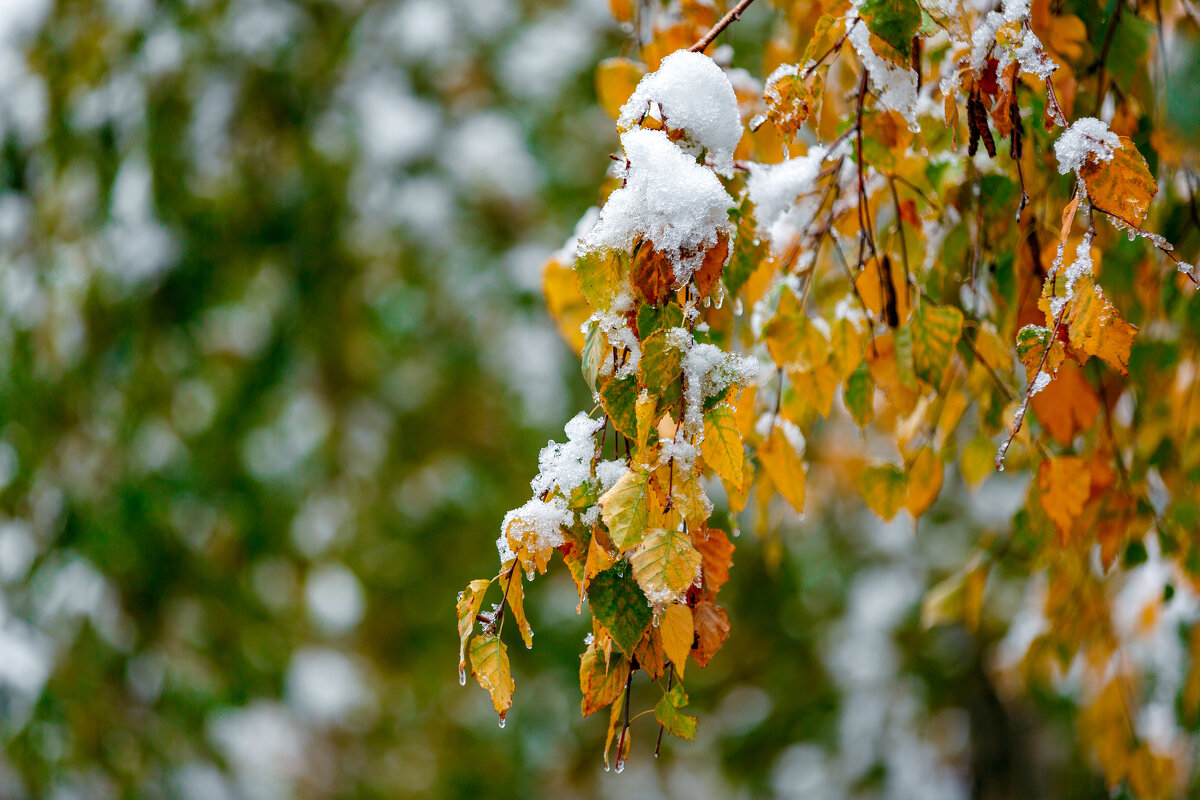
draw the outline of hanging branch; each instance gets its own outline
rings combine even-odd
[[[689,51],[702,53],[722,31],[735,21],[739,20],[742,13],[754,0],[740,0],[740,2],[723,17],[699,40],[689,48]]]

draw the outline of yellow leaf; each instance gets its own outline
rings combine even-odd
[[[656,399],[643,391],[639,395],[636,401],[635,408],[636,423],[637,429],[636,443],[639,451],[645,448],[649,440],[650,433],[654,428],[654,415],[657,405]]]
[[[705,463],[715,471],[728,485],[741,486],[745,458],[742,437],[738,430],[734,413],[728,405],[723,404],[704,415],[704,437],[700,445],[700,451]]]
[[[905,505],[914,518],[918,517],[926,511],[937,498],[943,483],[943,464],[937,453],[930,447],[925,447],[918,454],[911,465],[907,478],[907,496]]]
[[[611,119],[616,120],[620,117],[620,108],[632,94],[645,72],[644,66],[625,58],[616,57],[603,60],[596,68],[595,77],[595,87],[598,102]]]
[[[634,553],[631,559],[635,579],[651,603],[660,606],[671,600],[676,600],[696,581],[701,565],[701,555],[695,548],[689,535],[684,531],[656,529],[648,532],[641,546]]]
[[[965,482],[974,490],[988,477],[995,471],[994,462],[997,446],[988,438],[978,435],[964,446],[960,459],[960,471]]]
[[[1041,503],[1047,515],[1054,523],[1059,532],[1061,541],[1065,544],[1090,494],[1091,476],[1087,461],[1081,457],[1061,456],[1042,462],[1038,472],[1038,485],[1043,491]]]
[[[460,681],[465,681],[466,651],[468,641],[488,587],[492,582],[487,579],[478,579],[470,582],[465,590],[459,594],[456,608],[460,641],[459,667]]]
[[[613,739],[621,719],[625,692],[624,689],[614,701],[611,706],[609,722],[606,735],[604,757],[606,770],[609,765],[609,751],[612,745]],[[630,744],[629,730],[625,730],[623,734],[623,739],[618,742],[618,748],[617,757],[618,765],[623,762],[628,755]]]
[[[881,517],[886,520],[892,519],[900,508],[904,507],[907,493],[907,480],[904,472],[890,464],[879,464],[864,468],[860,476],[859,487],[863,498],[867,505]]]
[[[764,468],[780,492],[798,513],[803,513],[806,487],[806,470],[805,465],[796,449],[777,424],[771,432],[758,452],[758,457]]]
[[[555,258],[550,258],[545,264],[543,272],[543,289],[548,310],[563,337],[577,355],[581,353],[585,342],[585,338],[581,328],[590,315],[591,310],[579,289],[577,277],[572,268]]]
[[[787,374],[792,387],[792,396],[805,409],[811,408],[824,417],[829,416],[839,383],[837,371],[827,363],[813,369],[803,370],[788,369]],[[800,418],[793,415],[792,419]]]
[[[640,543],[644,535],[648,518],[651,489],[650,484],[650,475],[646,470],[634,468],[627,471],[599,500],[602,517],[613,543],[622,553]]]
[[[1112,158],[1106,161],[1091,155],[1080,167],[1079,175],[1083,180],[1093,204],[1096,208],[1118,217],[1135,226],[1141,225],[1158,190],[1157,184],[1145,160],[1131,139],[1121,136],[1119,148],[1114,148]]]
[[[674,665],[681,679],[683,677],[686,660],[694,641],[694,627],[692,609],[685,605],[678,603],[667,606],[660,620],[660,627],[663,649],[666,656]]]
[[[781,366],[791,365],[798,369],[809,369],[822,366],[828,361],[830,349],[828,338],[813,323],[801,307],[793,292],[785,287],[782,293],[777,314],[763,327],[763,336],[775,363]]]
[[[523,576],[521,570],[514,569],[507,583],[505,599],[514,619],[518,626],[524,643],[527,648],[532,648],[533,633],[526,617],[523,605]],[[503,580],[503,572],[498,580]]]
[[[582,694],[581,711],[583,716],[587,716],[615,701],[623,693],[630,671],[630,664],[627,658],[619,653],[607,658],[604,651],[593,644],[582,655],[579,677]]]
[[[677,464],[674,468],[676,473],[671,485],[672,497],[672,509],[678,512],[689,525],[696,526],[702,525],[712,513],[712,504],[708,497],[703,485],[698,469],[682,470]]]
[[[494,706],[502,723],[512,703],[512,696],[515,686],[513,681],[506,647],[497,635],[478,635],[471,641],[470,656],[473,672],[478,682],[490,695]]]
[[[931,588],[922,602],[921,617],[922,625],[927,628],[954,622],[963,622],[969,630],[974,631],[978,628],[983,596],[989,572],[988,566],[977,556],[973,556],[962,570],[946,578]]]
[[[831,323],[830,344],[830,358],[829,363],[839,381],[845,380],[855,369],[863,359],[863,343],[862,336],[855,325],[848,319],[837,319]]]

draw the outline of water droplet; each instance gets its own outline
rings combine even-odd
[[[504,730],[506,722],[505,717],[501,716],[499,719],[499,728]]]
[[[605,766],[605,772],[610,772],[611,768],[610,766],[606,761]]]
[[[654,758],[657,759],[660,757],[660,753],[656,750],[653,755],[654,755]]]
[[[460,686],[466,686],[466,677],[464,668],[460,667],[459,670],[459,680]]]

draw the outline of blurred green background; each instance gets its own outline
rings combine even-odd
[[[470,579],[493,574],[501,516],[526,498],[538,451],[588,399],[573,357],[545,315],[539,270],[595,198],[617,136],[592,93],[592,66],[623,47],[604,0],[298,0],[5,0],[0,3],[0,603],[0,798],[246,800],[277,798],[515,797],[1072,798],[1109,796],[1075,751],[1068,705],[1058,698],[1000,698],[984,675],[985,653],[1005,627],[920,629],[918,608],[926,586],[957,565],[982,532],[1004,527],[1024,497],[1021,479],[994,476],[978,497],[949,484],[928,528],[881,524],[855,503],[811,513],[803,524],[777,507],[769,535],[742,534],[726,599],[733,636],[709,668],[688,673],[698,742],[668,744],[655,762],[651,719],[635,723],[631,764],[620,777],[601,768],[606,715],[579,718],[577,672],[587,621],[575,615],[575,587],[561,568],[527,590],[537,647],[529,652],[510,641],[518,698],[502,731],[483,691],[457,683],[454,596]],[[1025,584],[996,579],[996,620],[1020,609]]]

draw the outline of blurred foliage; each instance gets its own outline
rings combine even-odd
[[[958,626],[925,632],[916,607],[926,586],[984,531],[1009,524],[1006,510],[981,511],[962,486],[952,487],[919,539],[848,506],[809,515],[801,538],[781,524],[765,539],[744,535],[726,598],[736,632],[718,658],[688,685],[702,724],[695,745],[670,746],[656,763],[642,749],[623,776],[604,775],[597,746],[605,720],[578,721],[575,658],[587,626],[573,615],[574,587],[564,574],[529,591],[540,646],[515,664],[526,701],[500,732],[485,696],[456,685],[452,611],[444,598],[492,567],[497,521],[520,495],[539,447],[588,396],[542,307],[539,268],[595,197],[617,137],[593,97],[592,66],[622,42],[603,2],[550,3],[509,0],[11,0],[0,4],[0,555],[0,798],[239,798],[823,796],[819,775],[838,760],[868,796],[978,797],[1108,797],[1072,745],[1071,712],[1056,695],[1024,704],[996,697],[981,669],[982,652],[1005,632],[993,619],[973,638]],[[1024,484],[999,475],[986,490],[1019,504]],[[764,18],[749,16],[737,36],[766,36]],[[881,584],[895,618],[871,620]],[[855,665],[895,662],[895,669],[853,677]],[[633,732],[644,743],[657,729],[646,719]]]

